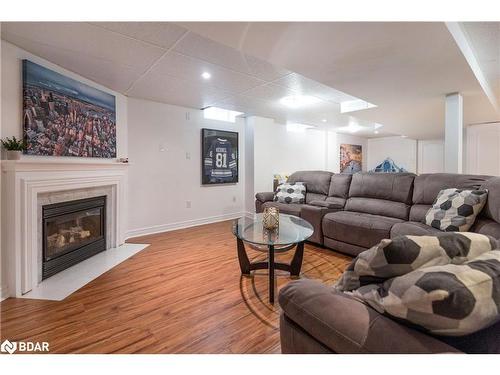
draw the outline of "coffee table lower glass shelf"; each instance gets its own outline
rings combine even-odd
[[[291,276],[299,277],[303,258],[304,246],[304,241],[308,239],[313,233],[313,228],[311,224],[301,218],[284,214],[280,214],[279,221],[279,229],[272,231],[264,229],[262,222],[262,214],[257,214],[252,217],[243,217],[235,221],[233,225],[233,233],[237,239],[237,249],[240,268],[243,275],[250,275],[251,271],[261,269],[269,269],[269,302],[274,304],[274,289],[275,269],[290,272]],[[245,245],[258,250],[268,252],[268,260],[259,262],[250,262],[245,247]],[[275,262],[274,257],[275,253],[284,252],[296,248],[295,253],[290,264],[278,262]]]

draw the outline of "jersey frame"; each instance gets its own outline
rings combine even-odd
[[[239,133],[237,132],[216,129],[202,128],[201,133],[201,185],[216,185],[235,184],[239,182]],[[236,167],[231,169],[233,173],[231,177],[215,178],[210,175],[210,168],[214,169],[214,168],[206,165],[206,159],[209,158],[210,147],[217,138],[226,139],[230,145],[231,149],[235,156]]]

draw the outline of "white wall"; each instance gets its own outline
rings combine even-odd
[[[424,140],[418,141],[418,174],[431,173],[440,173],[444,172],[444,140],[436,139],[438,140]]]
[[[500,176],[500,123],[493,123],[491,124],[475,125],[467,127],[466,136],[466,172],[472,174],[480,174]]]
[[[167,230],[236,217],[245,211],[245,142],[244,119],[238,119],[236,124],[207,120],[203,119],[202,111],[143,100],[128,98],[129,161],[129,214],[128,220],[129,236]],[[201,186],[201,128],[210,128],[235,131],[239,133],[240,162],[239,167],[239,183],[230,185]],[[187,201],[191,201],[191,208],[187,208]]]
[[[116,103],[117,139],[117,157],[126,157],[128,152],[127,129],[127,98],[123,95],[111,90],[60,67],[2,40],[1,43],[2,47],[1,66],[2,84],[1,88],[2,92],[2,137],[12,137],[10,136],[22,137],[22,59],[28,59],[38,64],[106,92],[116,96]],[[45,159],[53,157],[28,156],[23,156],[23,158],[30,158]],[[68,157],[67,160],[89,160],[89,158],[80,158]],[[104,159],[92,159],[93,161],[107,161]]]
[[[289,174],[301,170],[327,170],[338,173],[340,168],[340,144],[344,143],[361,145],[363,149],[363,170],[366,170],[367,138],[350,135],[340,134],[330,131],[311,129],[299,133],[286,131],[286,125],[275,122],[271,119],[259,117],[252,117],[246,120],[253,127],[254,133],[253,143],[254,147],[254,192],[272,191],[274,174]],[[253,209],[253,193],[252,195],[252,208],[247,203],[247,209]]]
[[[256,194],[255,185],[254,158],[254,124],[260,120],[254,116],[245,118],[245,157],[244,161],[245,167],[245,209],[247,213],[253,213],[255,205],[255,192]]]
[[[273,185],[273,175],[277,173],[281,173],[290,174],[299,170],[326,170],[326,132],[322,130],[309,129],[301,133],[287,131],[286,126],[287,125],[276,123],[271,119],[255,117],[252,120],[254,132],[254,186],[255,192],[272,191]]]
[[[368,150],[367,154],[368,158],[367,163],[368,161],[367,169],[372,170],[384,160],[387,158],[391,158],[397,166],[405,169],[410,172],[415,173],[417,172],[417,141],[409,138],[403,138],[399,136],[387,137],[368,139]]]

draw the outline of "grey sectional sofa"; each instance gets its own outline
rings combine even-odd
[[[424,217],[440,190],[451,187],[489,190],[488,202],[470,231],[490,235],[500,240],[500,177],[450,174],[426,174],[418,176],[406,173],[398,174],[359,173],[352,176],[335,174],[322,171],[295,172],[290,178],[290,182],[305,182],[307,191],[305,205],[289,205],[273,202],[273,193],[260,193],[256,195],[256,210],[260,213],[267,206],[278,206],[281,212],[301,216],[314,225],[314,233],[310,241],[355,256],[384,239],[404,234],[423,235],[435,233],[439,231],[422,223]],[[279,302],[282,308],[280,327],[282,353],[500,353],[500,322],[474,334],[461,337],[436,337],[398,323],[345,294],[335,291],[332,287],[313,280],[303,279],[291,282],[280,291]]]
[[[352,175],[335,174],[323,171],[301,171],[291,175],[288,182],[305,182],[307,191],[305,204],[284,204],[273,202],[273,192],[256,194],[256,211],[261,212],[265,207],[274,206],[279,208],[281,212],[299,216],[310,222],[315,229],[310,241],[353,256],[375,245],[383,239],[405,234],[422,235],[435,233],[440,231],[423,223],[424,217],[440,190],[451,187],[476,189],[485,188],[489,190],[488,201],[486,205],[471,231],[489,235],[500,239],[500,177],[453,174],[425,174],[417,176],[409,173],[386,174],[374,173],[359,173]]]

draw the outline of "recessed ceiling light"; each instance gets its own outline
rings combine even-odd
[[[374,134],[379,134],[379,132],[380,131],[376,130],[375,129]]]
[[[403,135],[400,136],[403,138],[407,138],[409,136]]]
[[[327,119],[322,119],[321,121],[324,123],[328,122],[327,121]]]
[[[211,78],[211,74],[208,72],[203,72],[201,75],[202,78],[206,80],[210,79]]]
[[[298,108],[318,103],[321,100],[317,98],[316,97],[304,95],[290,95],[292,96],[287,96],[280,99],[280,103],[290,108]]]

